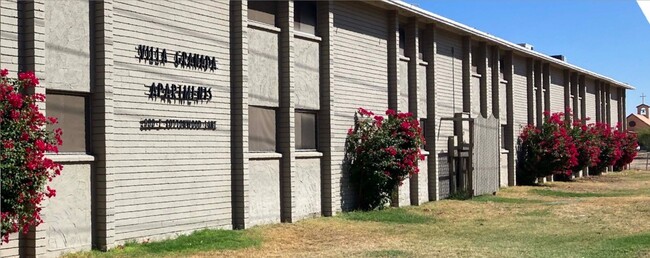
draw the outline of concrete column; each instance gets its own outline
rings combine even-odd
[[[622,124],[621,128],[623,129],[621,130],[627,131],[627,127],[626,114],[626,90],[623,88],[619,88],[619,103],[620,107],[619,110],[620,120]]]
[[[417,18],[409,18],[405,33],[406,33],[405,52],[406,56],[410,58],[408,65],[408,109],[419,122],[420,116],[418,110],[426,107],[419,107],[419,94],[426,94],[424,93],[418,92],[418,66],[420,65],[419,52],[419,43],[421,35],[419,35],[419,26]],[[419,190],[419,174],[415,174],[409,179],[410,203],[412,205],[418,205],[422,202],[419,197],[420,188]],[[422,174],[424,171],[420,171]]]
[[[19,44],[20,46],[19,34],[22,30],[22,28],[19,29],[19,17],[19,13],[21,2],[0,0],[0,65],[0,69],[8,69],[10,75],[15,77],[19,69]],[[10,235],[10,242],[0,245],[0,256],[17,256],[20,254],[19,245],[23,234],[20,233]]]
[[[394,110],[398,110],[399,88],[398,77],[399,79],[399,68],[398,64],[399,60],[399,21],[397,11],[387,11],[388,23],[387,48],[388,56],[388,61],[387,65],[388,69],[387,73],[388,75],[388,107]]]
[[[500,118],[502,113],[507,110],[500,110],[500,89],[499,91],[500,83],[500,61],[499,63],[500,57],[500,50],[498,46],[491,46],[491,54],[490,61],[492,65],[491,76],[491,93],[492,102],[491,110],[492,108],[492,113],[496,118]]]
[[[564,111],[567,108],[572,106],[571,97],[571,83],[570,78],[571,74],[570,70],[566,69],[563,71],[563,75],[564,97]],[[571,119],[571,118],[570,114],[566,113],[565,114],[565,120],[567,120]]]
[[[322,212],[324,216],[333,216],[339,205],[335,204],[332,197],[338,195],[338,186],[333,185],[332,176],[333,173],[332,158],[333,147],[332,142],[332,116],[333,102],[332,97],[334,94],[332,84],[334,80],[333,66],[334,64],[334,43],[331,39],[334,32],[334,20],[331,1],[317,1],[317,20],[318,33],[322,40],[320,46],[319,60],[320,74],[320,110],[318,114],[318,127],[319,149],[323,154],[321,161],[321,192]]]
[[[543,118],[542,114],[544,109],[543,97],[542,72],[542,65],[541,61],[535,61],[534,66],[534,76],[535,98],[535,122],[538,127],[543,123]]]
[[[611,125],[612,125],[612,110],[611,106],[612,102],[611,103],[612,97],[611,88],[609,84],[607,84],[603,87],[605,87],[605,114],[606,122]]]
[[[284,1],[278,3],[278,24],[281,30],[279,37],[279,95],[280,101],[278,110],[277,129],[277,140],[278,150],[282,155],[280,163],[280,188],[281,220],[284,222],[293,222],[297,220],[295,212],[296,188],[297,180],[295,175],[296,171],[295,160],[295,104],[294,53],[294,12],[293,1]]]
[[[471,38],[467,36],[462,38],[462,48],[463,52],[462,63],[462,76],[463,108],[463,112],[471,113],[471,107],[472,102],[471,95],[471,65],[472,55],[477,53],[472,53]]]
[[[535,95],[534,76],[535,72],[534,71],[534,62],[532,58],[527,58],[527,62],[526,66],[527,66],[526,72],[527,84],[527,108],[528,114],[527,116],[528,120],[528,124],[534,124],[536,120],[535,119]]]
[[[115,205],[114,201],[115,187],[115,168],[111,166],[114,141],[114,103],[113,76],[114,66],[113,43],[113,0],[108,0],[91,2],[91,36],[93,52],[92,60],[94,79],[93,91],[91,95],[92,147],[96,161],[92,187],[93,191],[93,245],[101,250],[105,250],[115,247]]]
[[[550,93],[551,95],[550,86],[551,77],[550,70],[550,66],[548,63],[544,63],[542,69],[543,92],[544,104],[544,109],[541,111],[551,111],[550,104]]]
[[[584,75],[580,75],[578,81],[578,85],[579,101],[580,105],[579,106],[580,110],[580,114],[579,118],[581,119],[582,124],[586,124],[587,123],[586,118],[586,79]]]
[[[513,103],[514,95],[513,89],[514,85],[513,78],[514,71],[513,60],[513,51],[506,51],[504,61],[504,78],[507,82],[506,89],[507,126],[505,136],[508,140],[506,142],[506,149],[509,151],[508,156],[508,186],[516,186],[516,173],[515,156],[516,152],[514,138],[514,107]]]
[[[428,164],[428,173],[429,201],[440,200],[439,177],[439,172],[437,168],[437,164],[436,133],[436,94],[435,61],[437,49],[436,40],[436,29],[435,24],[428,24],[425,30],[425,34],[426,44],[424,44],[423,55],[424,61],[429,62],[426,71],[426,77],[427,81],[426,85],[427,103],[427,118],[425,126],[425,133],[428,150],[430,154],[427,160]]]
[[[601,85],[600,80],[595,80],[595,100],[596,116],[595,118],[596,122],[601,122],[602,120],[602,102],[601,104],[602,95],[600,87]]]
[[[249,209],[250,203],[249,194],[249,181],[248,166],[249,162],[248,153],[248,94],[248,37],[247,33],[248,29],[248,4],[246,0],[237,0],[230,3],[230,30],[231,88],[231,160],[232,210],[232,221],[234,229],[243,229],[247,227],[249,223]]]
[[[572,121],[577,121],[580,117],[580,108],[578,86],[578,74],[572,71],[571,76],[571,82],[572,104]]]
[[[480,105],[480,112],[482,116],[487,118],[489,113],[488,106],[488,98],[489,98],[487,82],[487,71],[488,61],[487,50],[487,46],[486,42],[480,42],[479,45],[478,56],[479,61],[477,69],[479,74],[481,75],[479,88],[480,90],[480,97],[479,101]]]
[[[47,87],[47,75],[45,71],[45,17],[44,0],[31,0],[18,3],[19,53],[19,71],[33,71],[39,79],[41,87],[32,88],[28,90],[28,94],[44,94]],[[47,213],[46,211],[47,201],[44,201],[42,206],[43,210],[41,219],[45,222],[35,228],[31,228],[28,234],[22,236],[19,244],[21,257],[35,257],[44,255],[46,251],[46,229]],[[46,116],[46,102],[38,103],[39,108]]]

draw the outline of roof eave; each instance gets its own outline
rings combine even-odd
[[[480,38],[497,43],[516,51],[535,57],[539,58],[545,61],[559,65],[596,78],[626,89],[634,90],[636,88],[628,84],[620,82],[611,78],[576,66],[530,49],[520,46],[516,44],[500,38],[481,31],[463,24],[441,16],[411,4],[398,0],[382,0],[382,2],[391,6],[416,14],[447,26]]]

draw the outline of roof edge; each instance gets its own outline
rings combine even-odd
[[[470,34],[505,46],[513,50],[539,58],[551,63],[575,70],[582,73],[589,75],[598,79],[606,81],[616,86],[631,90],[635,90],[635,87],[626,83],[621,82],[614,79],[585,69],[569,63],[521,46],[498,37],[489,34],[442,16],[436,14],[416,6],[400,0],[382,0],[382,2],[391,6],[416,14],[453,28]]]

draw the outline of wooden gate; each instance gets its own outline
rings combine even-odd
[[[473,119],[471,131],[472,151],[472,166],[471,170],[473,196],[495,193],[499,189],[500,161],[499,136],[500,138],[500,120],[492,116],[485,118],[480,116]]]

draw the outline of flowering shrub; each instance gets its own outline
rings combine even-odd
[[[47,118],[40,112],[37,103],[45,101],[45,96],[41,94],[24,94],[26,90],[37,87],[39,81],[32,72],[20,73],[17,79],[7,77],[8,73],[4,68],[0,73],[0,170],[1,196],[1,236],[3,242],[8,242],[9,234],[21,231],[25,233],[32,227],[41,223],[40,213],[41,209],[40,205],[44,198],[56,196],[56,191],[48,186],[46,187],[47,182],[60,173],[62,166],[45,157],[46,152],[58,152],[58,147],[62,142],[60,128],[53,132],[45,130],[46,125],[57,123],[56,118],[51,117]]]
[[[600,145],[601,145],[600,138],[596,135],[597,131],[594,124],[584,125],[579,120],[573,122],[570,132],[571,137],[572,137],[577,150],[577,164],[572,167],[572,172],[576,173],[588,167],[596,165],[600,162],[599,157],[601,152]]]
[[[519,156],[522,161],[520,169],[517,177],[521,184],[532,184],[536,178],[557,174],[571,175],[574,167],[578,165],[578,150],[563,119],[565,113],[554,113],[549,116],[547,112],[543,124],[538,128],[533,125],[529,125],[524,128],[519,138],[520,152]]]
[[[348,160],[351,180],[358,190],[358,208],[365,210],[371,210],[383,207],[390,199],[391,194],[402,181],[419,172],[418,161],[424,159],[420,149],[424,142],[420,125],[411,113],[397,113],[390,109],[386,111],[387,117],[379,116],[360,107],[355,116],[355,126],[349,129],[346,145],[346,156]]]
[[[637,136],[635,133],[620,131],[616,131],[616,137],[620,144],[620,149],[622,153],[621,157],[615,162],[614,166],[614,170],[620,171],[626,166],[632,162],[637,155],[637,151],[638,143]]]
[[[598,175],[602,173],[607,167],[612,166],[622,157],[623,153],[621,150],[621,143],[618,136],[618,132],[614,130],[611,126],[605,123],[596,123],[594,126],[594,132],[600,143],[600,148],[601,152],[598,158],[600,162],[590,167],[589,173],[593,175]]]

